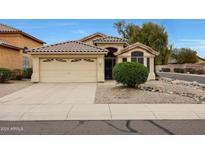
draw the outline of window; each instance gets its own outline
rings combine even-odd
[[[131,55],[131,61],[133,62],[137,62],[143,64],[144,64],[144,53],[143,52],[135,51],[136,52],[132,52]]]
[[[29,68],[29,57],[25,56],[23,56],[23,68]]]
[[[127,58],[123,58],[122,60],[123,62],[127,62]]]

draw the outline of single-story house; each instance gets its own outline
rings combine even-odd
[[[13,27],[4,24],[0,24],[0,68],[7,68],[12,70],[17,69],[22,69],[30,67],[32,67],[32,60],[30,55],[25,52],[26,49],[31,48],[36,48],[41,46],[45,43],[44,42],[38,39],[33,36]]]
[[[154,66],[154,59],[159,53],[151,48],[141,43],[137,43],[130,45],[129,44],[127,39],[112,36],[108,36],[104,34],[100,33],[95,33],[77,41],[70,41],[54,44],[28,50],[32,56],[33,60],[33,70],[32,81],[35,82],[103,82],[108,79],[112,79],[112,70],[115,64],[117,63],[129,61],[138,62],[144,64],[149,70],[149,75],[148,79],[155,79]]]

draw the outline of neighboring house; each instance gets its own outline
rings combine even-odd
[[[117,63],[129,61],[138,62],[144,64],[149,70],[149,79],[155,79],[154,68],[154,57],[159,54],[151,48],[140,43],[129,45],[127,40],[122,38],[110,36],[103,34],[99,33],[95,33],[84,38],[78,41],[71,41],[59,43],[51,45],[43,46],[38,48],[27,50],[30,51],[33,58],[33,70],[32,81],[35,82],[103,82],[107,79],[112,79],[112,70],[115,64]]]
[[[3,24],[0,24],[0,68],[8,68],[12,70],[15,69],[20,69],[27,68],[32,66],[32,62],[31,57],[29,54],[27,54],[25,50],[29,48],[34,48],[42,46],[44,43],[44,42],[20,30]]]
[[[205,59],[197,55],[197,57],[198,61],[195,63],[193,64],[205,64]],[[177,64],[177,60],[173,57],[171,57],[169,61],[169,64]]]
[[[204,58],[197,56],[198,60],[197,64],[205,64],[205,58]]]

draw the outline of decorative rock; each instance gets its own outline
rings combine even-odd
[[[191,85],[195,86],[199,86],[199,83],[195,81],[194,81],[190,83],[192,84]]]
[[[205,84],[199,84],[199,88],[200,87],[203,89],[205,89]]]
[[[198,102],[200,100],[198,98],[194,98],[194,100]]]

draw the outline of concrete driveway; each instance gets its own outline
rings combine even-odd
[[[94,104],[95,98],[96,87],[96,83],[84,83],[62,84],[58,83],[54,84],[45,84],[39,83],[18,91],[9,95],[0,98],[0,121],[9,121],[52,120],[124,120],[128,120],[132,119],[137,120],[141,120],[178,119],[205,119],[205,104]]]
[[[41,120],[45,119],[49,120],[63,120],[67,119],[68,114],[72,108],[74,104],[81,104],[83,105],[88,104],[92,104],[94,103],[96,88],[96,83],[55,83],[39,83],[29,87],[6,96],[0,98],[0,120]]]

